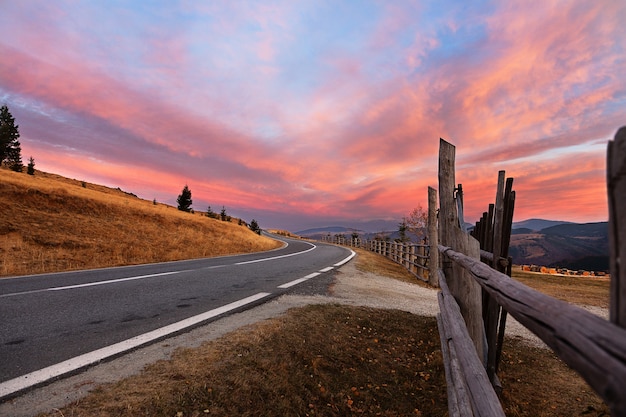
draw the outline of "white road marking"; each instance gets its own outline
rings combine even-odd
[[[161,273],[137,276],[115,279],[111,280],[99,281],[81,284],[66,286],[56,287],[52,287],[35,290],[14,293],[4,294],[0,295],[0,298],[23,295],[43,292],[52,291],[57,291],[73,289],[101,285],[109,284],[142,279],[155,277],[160,276],[171,275],[185,272],[189,272],[191,270],[186,270],[182,271],[176,271]]]
[[[56,287],[52,287],[34,290],[4,294],[0,294],[0,298],[32,294],[50,291],[59,291],[102,285],[111,284],[142,279],[176,274],[193,271],[194,270],[182,270],[153,274],[143,275],[116,279],[101,281],[97,281],[88,283]],[[265,258],[250,261],[246,261],[233,264],[234,265],[241,265],[254,263],[283,258],[303,254],[313,250],[317,247],[309,242],[305,242],[313,247],[303,251],[290,254]],[[208,267],[201,269],[212,269],[225,267],[229,265],[218,265],[214,266]]]
[[[336,267],[340,266],[346,263],[353,258],[357,254],[351,250],[351,255],[346,258],[333,266],[326,267],[321,269],[317,272],[310,274],[302,278],[297,279],[281,285],[277,288],[285,289],[301,283],[306,281],[312,278],[320,275],[323,273],[328,272],[332,270]]]
[[[100,349],[90,352],[25,375],[0,383],[0,399],[12,394],[45,382],[49,380],[99,362],[102,360],[136,348],[200,323],[207,320],[251,303],[271,295],[271,293],[262,292],[251,296],[178,322]]]
[[[283,258],[299,255],[310,252],[311,251],[317,248],[317,246],[308,242],[305,242],[311,245],[312,247],[306,250],[299,252],[283,255],[273,257],[265,258],[254,260],[235,263],[235,265],[242,265],[254,263],[263,262],[271,260]]]
[[[303,282],[322,274],[320,272],[316,272],[311,274],[310,274],[302,278],[297,279],[281,285],[277,288],[285,289]]]
[[[271,293],[262,292],[257,294],[155,330],[126,340],[73,358],[10,380],[0,383],[0,399],[39,384],[96,363],[108,358],[149,343],[235,309],[246,305],[271,295]],[[174,271],[169,272],[87,283],[61,287],[53,287],[44,289],[0,295],[0,298],[47,291],[56,291],[122,282],[160,276],[176,274],[189,271]],[[327,272],[350,261],[357,254],[351,250],[351,255],[330,267],[323,268],[318,272],[312,273],[304,277],[279,286],[278,288],[288,288]],[[241,265],[294,256],[312,251],[317,247],[311,243],[311,248],[304,251],[285,255],[237,263],[234,265]]]
[[[348,262],[354,257],[356,256],[356,253],[352,250],[350,250],[351,253],[352,254],[343,260],[333,265],[336,267],[342,266],[343,265]]]

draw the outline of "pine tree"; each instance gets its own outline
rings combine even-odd
[[[27,166],[27,174],[32,175],[34,175],[35,171],[34,167],[35,167],[34,157],[33,159],[32,155],[29,159],[29,162]]]
[[[178,205],[178,210],[189,212],[191,211],[192,200],[191,196],[191,191],[188,187],[188,185],[185,185],[181,193],[178,197],[177,199]]]
[[[252,231],[260,235],[261,233],[261,229],[255,219],[252,219],[249,227]]]
[[[220,213],[220,217],[222,221],[226,221],[228,216],[226,212],[226,210],[224,206],[223,206],[221,211]]]
[[[0,164],[3,163],[15,171],[21,172],[23,168],[21,157],[21,148],[19,140],[19,126],[15,124],[15,120],[6,105],[3,105],[0,109]]]

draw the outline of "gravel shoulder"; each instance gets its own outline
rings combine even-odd
[[[398,309],[422,316],[435,316],[438,311],[437,290],[416,284],[411,284],[371,273],[359,271],[352,261],[338,269],[327,295],[301,295],[294,293],[281,296],[269,302],[246,311],[228,316],[185,333],[137,350],[121,357],[92,367],[76,375],[62,379],[0,405],[0,416],[30,416],[59,408],[70,402],[78,400],[102,384],[114,382],[139,372],[147,365],[156,361],[168,359],[175,350],[182,347],[191,348],[199,346],[203,342],[216,339],[234,330],[285,314],[289,309],[311,304],[334,303],[385,309]],[[539,339],[509,316],[507,323],[507,335],[514,337],[521,338],[533,346],[546,347]],[[588,308],[592,313],[605,317],[609,314],[601,308]]]

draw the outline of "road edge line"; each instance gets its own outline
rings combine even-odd
[[[105,359],[110,358],[135,349],[199,324],[210,319],[270,296],[273,293],[262,292],[197,315],[134,337],[75,357],[59,363],[4,382],[0,383],[0,402],[26,390],[100,362]]]

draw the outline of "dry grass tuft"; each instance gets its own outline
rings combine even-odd
[[[143,200],[119,190],[81,182],[38,171],[34,177],[0,168],[0,276],[7,276],[188,259],[267,250],[278,247],[279,243],[251,232],[247,227],[220,221],[196,214],[182,212],[172,207]]]

